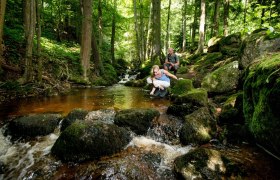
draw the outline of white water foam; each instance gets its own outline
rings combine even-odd
[[[189,152],[192,148],[192,146],[171,145],[170,145],[158,142],[154,140],[147,137],[141,136],[137,136],[139,137],[134,137],[130,143],[129,143],[128,147],[135,147],[143,149],[146,151],[152,151],[158,153],[162,156],[162,160],[161,166],[166,166],[170,167],[176,157],[180,156]]]

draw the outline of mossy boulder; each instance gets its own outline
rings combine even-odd
[[[216,131],[216,122],[212,115],[211,115],[209,110],[205,107],[203,107],[190,114],[186,116],[185,117],[185,121],[182,128],[181,128],[179,137],[182,144],[187,145],[191,143],[198,144],[203,144],[209,142],[210,139],[215,135]]]
[[[88,111],[87,110],[79,109],[75,109],[71,111],[63,120],[61,126],[61,131],[62,131],[72,124],[74,122],[77,120],[83,120],[85,118],[88,113]]]
[[[61,119],[61,114],[55,114],[45,113],[47,114],[42,114],[30,115],[17,118],[10,122],[8,125],[7,133],[11,135],[12,135],[13,138],[17,138],[21,137],[25,138],[26,137],[33,137],[46,135],[52,133],[58,125],[58,124]]]
[[[86,120],[84,121],[99,122],[110,124],[113,124],[114,122],[115,114],[116,114],[115,110],[111,109],[102,109],[100,110],[92,111],[88,113],[84,119]]]
[[[208,47],[207,52],[210,53],[215,52],[219,52],[220,50],[220,42],[223,37],[219,36],[214,36],[216,37],[212,37],[208,42]]]
[[[222,67],[221,67],[209,74],[204,77],[202,83],[201,82],[201,87],[206,89],[209,93],[224,93],[236,90],[238,83],[240,72],[238,68],[238,61],[234,61]]]
[[[219,125],[230,124],[245,124],[245,122],[243,112],[243,92],[239,92],[230,96],[223,104],[221,114],[220,113],[218,123]]]
[[[51,150],[51,153],[55,156],[64,161],[80,162],[99,158],[103,156],[107,156],[119,152],[128,144],[131,139],[129,132],[125,129],[117,126],[113,124],[97,123],[81,121],[76,121],[64,130],[56,141]]]
[[[175,103],[173,104],[183,104],[191,102],[194,104],[202,105],[203,106],[207,105],[208,99],[208,95],[206,90],[202,88],[197,88],[186,92],[174,98],[173,102]]]
[[[200,104],[195,103],[197,102],[186,102],[188,103],[180,104],[173,104],[169,106],[166,113],[172,115],[176,116],[183,117],[187,115],[192,113],[197,110],[201,107],[203,106]]]
[[[130,129],[138,135],[142,135],[146,133],[149,127],[151,127],[152,121],[160,115],[159,111],[155,109],[137,109],[131,108],[133,109],[127,109],[118,111],[116,114],[115,119],[114,121],[116,125],[130,128]]]
[[[224,64],[223,61],[225,61],[224,58],[223,54],[220,52],[216,52],[212,53],[202,54],[196,58],[194,63],[192,71],[196,72],[194,77],[193,80],[194,87],[200,87],[202,79],[209,73],[220,67],[220,66]]]
[[[242,165],[238,162],[231,160],[217,150],[208,148],[197,148],[184,155],[177,157],[174,162],[174,172],[178,175],[179,179],[232,179],[230,178],[237,179],[246,175],[242,169]]]
[[[241,50],[240,67],[244,69],[254,62],[255,61],[259,59],[259,58],[267,53],[274,52],[276,52],[280,50],[280,37],[278,36],[273,37],[275,38],[270,38],[268,32],[267,34],[267,29],[260,29],[255,31],[247,37],[246,37],[242,43]]]
[[[272,55],[267,55],[265,58],[261,59],[247,70],[244,86],[244,91],[243,110],[245,118],[246,123],[253,135],[259,143],[274,152],[280,153],[280,113],[279,109],[280,105],[280,52]]]
[[[240,53],[240,49],[242,41],[241,37],[241,33],[239,32],[232,34],[222,38],[220,42],[220,52],[225,55],[232,56],[238,56]]]
[[[208,103],[208,98],[207,91],[204,89],[198,88],[196,89],[192,89],[180,95],[172,97],[172,101],[173,103],[169,106],[167,110],[167,114],[171,114],[171,115],[183,117],[186,115],[190,114],[195,111],[201,107],[206,106]]]
[[[177,96],[185,93],[193,89],[193,87],[192,80],[188,79],[181,79],[177,81],[176,81],[173,87],[172,88],[171,93],[173,96]]]

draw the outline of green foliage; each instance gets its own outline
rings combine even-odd
[[[80,48],[78,44],[61,43],[44,38],[42,38],[42,58],[45,59],[44,64],[45,67],[48,67],[48,71],[53,73],[57,78],[67,78],[72,77],[70,78],[79,77],[82,73],[82,68],[80,62]]]
[[[115,69],[118,75],[122,75],[125,74],[127,69],[128,69],[129,65],[129,64],[126,60],[122,59],[118,59],[116,60],[117,62],[114,66]]]
[[[107,86],[112,85],[118,82],[118,76],[116,71],[112,65],[107,63],[105,63],[104,66],[104,75],[103,75],[100,77],[95,77],[91,80],[93,85],[100,86]]]
[[[0,86],[1,88],[9,91],[12,90],[17,90],[21,88],[21,86],[19,82],[15,81],[6,81],[6,82],[1,84]]]
[[[23,28],[22,26],[18,26],[14,29],[9,28],[5,26],[4,29],[4,34],[5,34],[4,38],[6,49],[6,56],[11,63],[14,64],[19,64],[22,56],[23,56],[21,49],[23,48],[22,45],[24,41],[23,32]]]

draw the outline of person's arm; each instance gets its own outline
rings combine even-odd
[[[168,76],[174,79],[178,79],[175,75],[165,70],[164,69],[164,73]]]

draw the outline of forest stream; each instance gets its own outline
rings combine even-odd
[[[33,98],[11,101],[10,103],[2,104],[0,107],[1,131],[0,136],[0,166],[4,161],[5,167],[4,174],[0,174],[0,179],[132,179],[178,179],[173,172],[173,162],[175,158],[186,153],[194,147],[190,145],[186,146],[180,145],[176,128],[179,129],[181,125],[180,120],[168,116],[165,112],[170,103],[167,98],[158,98],[150,97],[147,92],[141,88],[127,87],[119,84],[109,87],[74,89],[71,94],[51,97]],[[3,135],[5,125],[2,123],[17,116],[50,112],[62,113],[65,116],[75,108],[79,108],[91,111],[95,111],[103,109],[118,110],[133,108],[154,108],[160,111],[160,116],[158,120],[158,124],[149,129],[145,136],[135,136],[123,151],[109,157],[103,157],[98,160],[89,161],[82,163],[64,163],[52,156],[50,150],[60,133],[58,126],[54,133],[44,136],[37,137],[36,140],[22,142],[22,141],[13,142],[7,137]],[[243,159],[243,165],[252,166],[252,172],[248,172],[248,179],[260,179],[272,177],[277,177],[277,172],[270,161],[270,157],[265,154],[260,150],[244,145],[246,147],[232,147],[227,150],[229,155],[235,154],[236,158]],[[171,137],[162,128],[171,128],[168,130],[175,132],[175,136]],[[169,126],[161,126],[165,124],[169,124]]]

